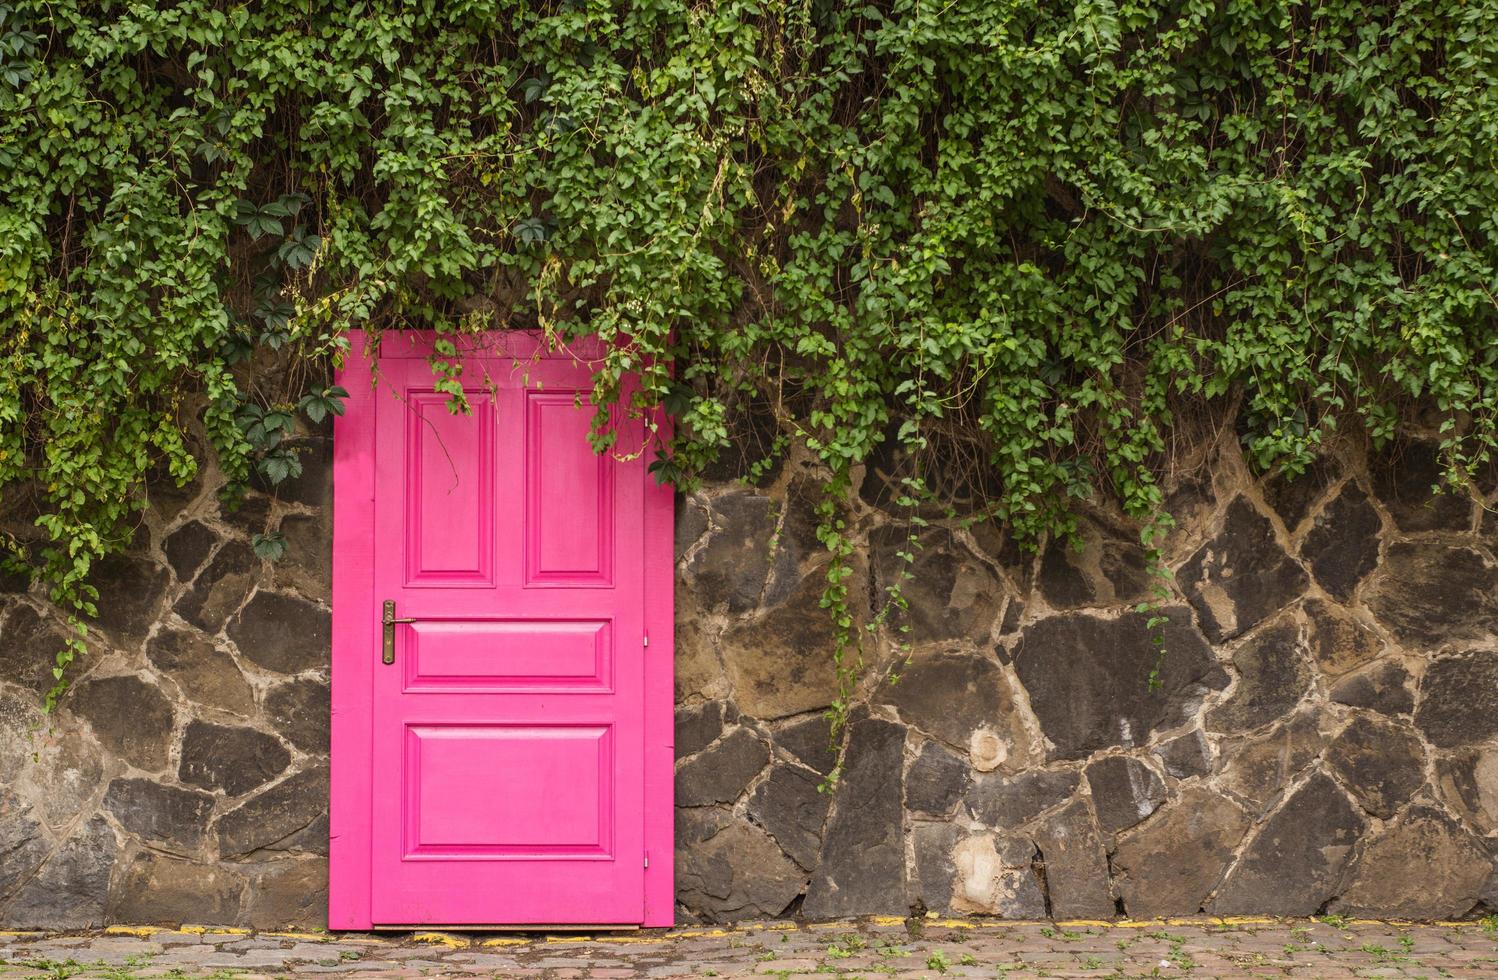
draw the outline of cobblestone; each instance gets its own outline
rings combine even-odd
[[[877,918],[829,923],[756,923],[730,928],[701,928],[591,935],[423,933],[413,934],[257,934],[188,927],[181,930],[117,929],[91,934],[0,933],[0,978],[234,978],[322,975],[357,978],[457,977],[542,978],[812,977],[1006,978],[1295,978],[1339,980],[1397,977],[1486,978],[1498,976],[1498,921],[1422,924],[1329,918],[1298,920],[1234,919],[1051,923],[986,920]]]

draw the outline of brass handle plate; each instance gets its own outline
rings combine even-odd
[[[382,664],[391,665],[395,660],[395,625],[399,623],[411,623],[417,621],[412,618],[396,618],[395,613],[396,604],[394,600],[384,600],[382,614],[382,630],[383,634],[382,651]]]

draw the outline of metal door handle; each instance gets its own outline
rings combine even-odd
[[[395,613],[396,604],[394,600],[385,600],[383,604],[382,621],[383,640],[382,647],[382,663],[386,665],[394,664],[395,657],[395,625],[399,623],[411,623],[417,621],[413,618],[396,618]]]

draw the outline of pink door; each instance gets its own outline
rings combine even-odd
[[[599,456],[588,445],[590,370],[572,359],[469,358],[462,376],[472,413],[453,415],[424,358],[382,356],[373,395],[372,608],[378,650],[370,649],[370,698],[368,911],[374,925],[635,924],[647,921],[646,576],[644,460]],[[639,445],[638,432],[621,436],[621,443]],[[339,753],[335,738],[335,817]]]

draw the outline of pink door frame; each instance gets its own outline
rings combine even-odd
[[[374,672],[381,646],[380,609],[374,586],[375,477],[374,354],[363,331],[350,331],[350,352],[334,379],[349,392],[346,414],[334,420],[333,474],[332,697],[329,886],[329,928],[365,931],[377,925],[371,915],[373,834],[372,763],[372,705]],[[644,703],[644,837],[649,863],[645,871],[644,926],[672,926],[674,919],[674,700],[673,489],[644,474],[644,619],[651,646],[645,651]],[[469,339],[470,353],[525,360],[535,356],[572,356],[546,353],[538,335],[514,330]],[[384,334],[377,358],[429,358],[436,335],[429,331],[399,331]],[[574,354],[589,356],[587,347],[574,347]]]

